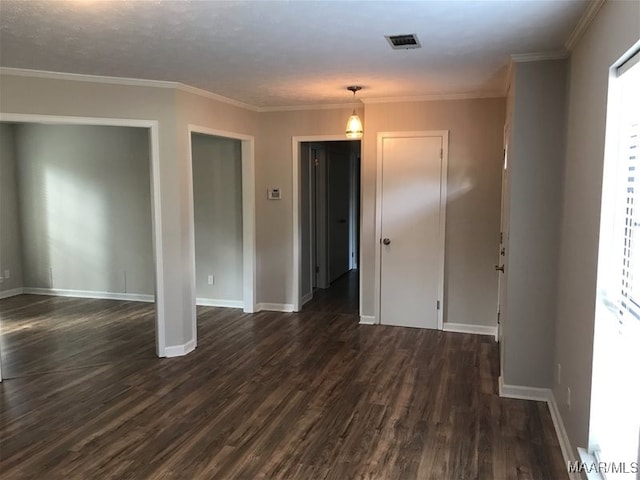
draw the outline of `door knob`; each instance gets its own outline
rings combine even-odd
[[[383,244],[385,245],[389,245],[391,242],[389,238],[384,238],[382,241]]]
[[[494,267],[496,271],[500,271],[500,272],[504,273],[504,265],[498,266],[499,265],[495,265]]]

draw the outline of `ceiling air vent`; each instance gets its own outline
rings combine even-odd
[[[385,37],[393,49],[413,49],[420,48],[421,46],[416,34],[404,34],[402,35],[397,35],[385,36]]]

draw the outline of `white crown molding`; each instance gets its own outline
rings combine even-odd
[[[130,78],[70,73],[14,68],[4,67],[0,67],[0,74],[7,75],[59,80],[76,81],[92,83],[159,88],[174,89],[187,93],[194,94],[245,109],[253,111],[260,111],[259,108],[242,102],[219,95],[202,89],[177,82]]]
[[[385,97],[369,98],[362,98],[361,101],[365,104],[392,103],[415,102],[437,101],[456,100],[478,99],[489,98],[501,98],[505,96],[503,92],[494,91],[492,92],[474,92],[464,93],[442,94],[434,94],[414,96]]]
[[[188,85],[181,83],[176,83],[176,88],[180,91],[192,94],[197,95],[224,103],[255,112],[262,112],[261,108],[236,100],[216,94],[212,92]]]
[[[93,75],[60,72],[4,67],[0,67],[0,75],[7,75],[37,78],[107,84],[172,89],[204,97],[247,110],[260,113],[271,112],[300,111],[347,109],[358,108],[365,104],[415,102],[496,98],[501,98],[505,96],[504,92],[476,92],[422,95],[418,96],[385,97],[369,98],[360,98],[361,103],[325,104],[289,106],[269,106],[259,107],[216,94],[212,92],[178,82]]]
[[[578,22],[565,43],[565,49],[569,52],[573,50],[577,43],[586,31],[589,26],[594,19],[606,0],[590,0],[589,5]]]
[[[345,103],[343,104],[319,104],[311,105],[289,106],[258,107],[257,106],[257,111],[262,112],[272,112],[295,111],[325,110],[340,109],[348,109],[361,108],[363,103]]]
[[[564,59],[568,58],[570,52],[563,49],[563,50],[544,52],[535,52],[520,54],[512,54],[511,57],[512,62],[518,63],[527,62],[541,61],[548,60],[557,60]]]
[[[0,74],[6,75],[63,80],[110,84],[115,85],[137,86],[161,88],[176,88],[178,84],[176,82],[141,79],[81,74],[49,71],[28,69],[4,67],[0,67]]]
[[[504,97],[508,96],[509,91],[511,84],[513,68],[514,63],[512,59],[510,57],[507,67],[504,89]]]

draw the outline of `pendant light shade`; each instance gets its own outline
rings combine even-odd
[[[349,118],[346,129],[346,134],[347,138],[356,139],[360,139],[363,134],[363,128],[362,123],[359,117],[356,113],[354,108],[353,114]]]
[[[346,134],[347,138],[354,139],[360,139],[363,134],[363,128],[362,123],[354,108],[352,115],[349,117],[346,128]],[[353,92],[355,98],[355,93],[363,87],[358,86],[351,86],[346,89]]]

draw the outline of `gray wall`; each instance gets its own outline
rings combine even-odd
[[[500,226],[501,174],[503,151],[503,130],[505,118],[505,98],[470,100],[367,104],[361,178],[362,238],[362,306],[364,315],[372,315],[374,310],[375,208],[377,133],[395,131],[449,130],[448,194],[446,216],[444,322],[485,326],[496,326],[497,276],[493,266],[497,262]]]
[[[4,277],[5,270],[10,270],[10,279],[4,278],[0,286],[0,291],[10,290],[23,287],[22,264],[22,253],[19,221],[18,200],[14,135],[14,125],[0,122],[0,276]]]
[[[506,245],[505,276],[507,295],[504,314],[502,318],[503,380],[505,384],[541,387],[551,387],[553,377],[554,337],[554,325],[556,305],[556,283],[559,240],[560,216],[558,206],[561,202],[562,186],[562,170],[565,142],[567,60],[515,63],[509,108],[512,112],[510,131],[508,163],[509,188],[505,200],[508,205],[508,241]]]
[[[27,124],[15,125],[15,142],[18,161],[18,179],[20,203],[20,219],[23,243],[24,286],[29,287],[121,293],[154,294],[154,273],[150,187],[150,159],[148,130],[122,127],[66,126]]]
[[[553,387],[569,438],[574,446],[587,446],[588,439],[596,289],[598,244],[609,67],[639,40],[640,32],[640,2],[609,1],[604,3],[597,16],[573,51],[570,63],[568,122],[564,194],[560,207],[562,219],[558,283],[558,301],[555,342],[556,362],[562,364],[562,384]],[[567,386],[572,390],[571,409],[564,404]]]
[[[192,134],[192,143],[196,276],[196,294],[198,299],[237,301],[243,301],[243,263],[242,196],[242,162],[240,141],[201,134]],[[208,285],[208,275],[214,275],[214,285]]]

